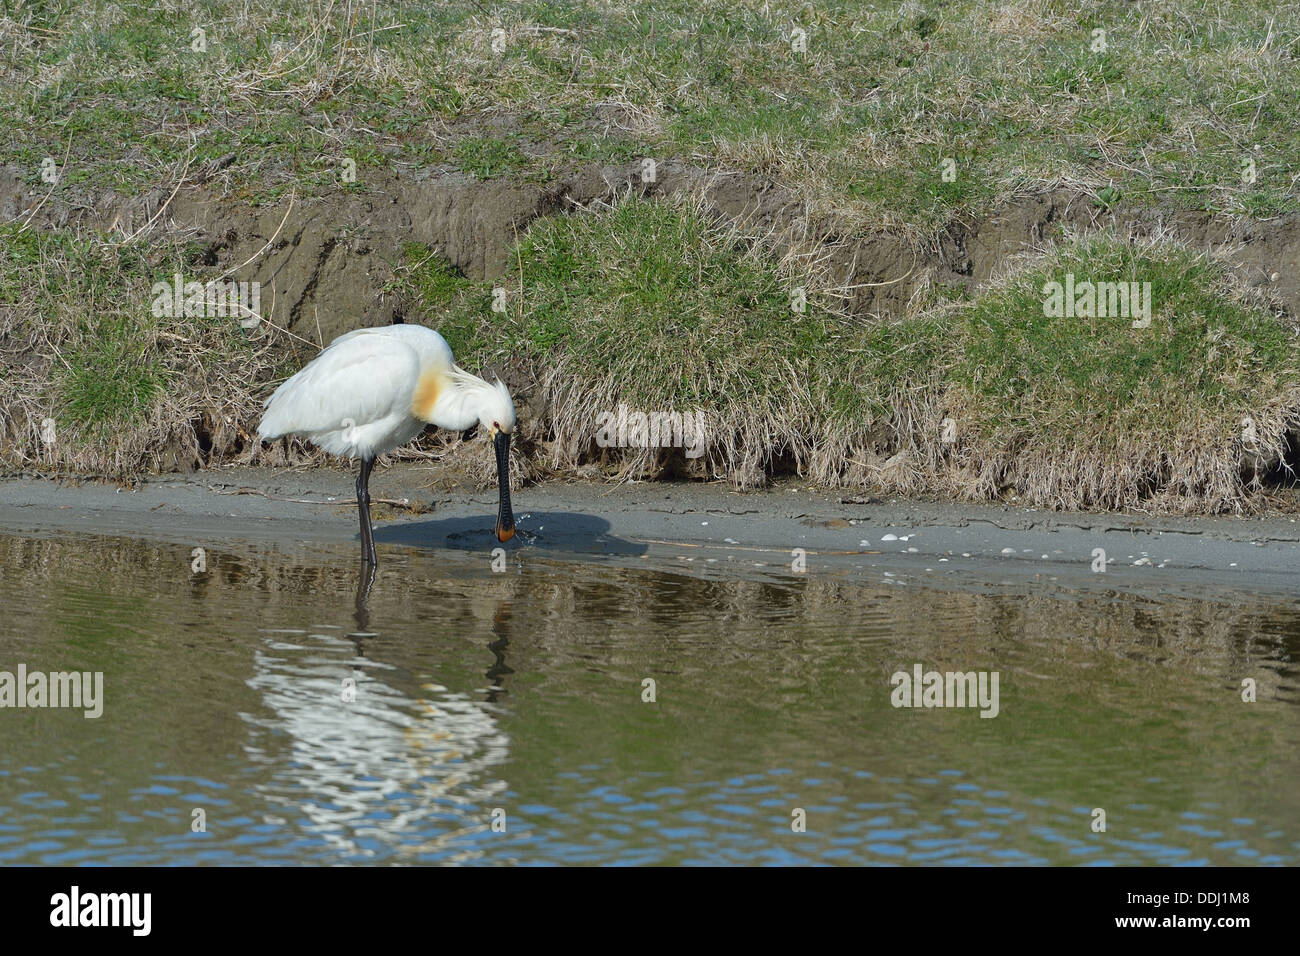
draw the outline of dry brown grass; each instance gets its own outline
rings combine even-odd
[[[787,293],[806,279],[790,271],[794,258],[778,264],[765,240],[710,222],[699,204],[658,205],[629,200],[610,208],[535,226],[505,284],[522,290],[516,311],[503,318],[486,310],[483,291],[472,288],[434,314],[463,362],[486,365],[522,361],[535,381],[541,415],[524,429],[537,454],[526,463],[533,477],[578,473],[593,467],[612,480],[684,476],[727,480],[741,489],[761,486],[773,473],[794,472],[822,485],[867,487],[889,494],[933,494],[970,500],[1011,498],[1046,508],[1221,512],[1257,508],[1263,473],[1282,459],[1289,433],[1300,428],[1300,365],[1294,353],[1295,328],[1269,301],[1239,286],[1227,270],[1164,235],[1137,239],[1112,233],[1071,237],[1018,258],[973,302],[944,302],[922,284],[904,320],[863,325],[835,310],[834,296],[815,297],[806,316],[792,313]],[[1120,319],[1044,319],[1043,279],[1067,271],[1098,280],[1149,281],[1154,289],[1152,328],[1136,331]],[[599,447],[597,415],[622,405],[648,412],[702,412],[709,436],[703,457],[691,462],[677,448]]]

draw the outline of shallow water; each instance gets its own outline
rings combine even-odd
[[[504,573],[493,573],[486,553],[389,549],[364,609],[358,607],[355,543],[288,550],[248,543],[206,553],[207,571],[194,574],[190,547],[111,537],[0,537],[0,671],[103,671],[104,705],[98,720],[69,709],[0,709],[0,864],[483,863],[1296,864],[1300,856],[1300,605],[1288,599],[1214,591],[1192,598],[1062,587],[932,585],[857,575],[714,574],[661,558],[618,562],[516,553]],[[998,671],[999,715],[984,720],[977,710],[893,708],[889,675],[918,664],[940,671]],[[1256,679],[1258,702],[1241,702],[1244,677]],[[1092,832],[1094,807],[1106,810],[1106,832]],[[791,830],[796,807],[806,812],[806,833]],[[644,679],[654,679],[657,701],[642,701]],[[206,832],[193,832],[196,809],[205,815]],[[345,679],[355,680],[355,701],[345,702]]]

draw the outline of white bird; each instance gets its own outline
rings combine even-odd
[[[437,331],[417,325],[401,324],[353,331],[336,338],[315,359],[281,385],[266,402],[257,435],[265,442],[290,434],[301,435],[328,453],[362,459],[356,486],[360,519],[363,564],[377,565],[370,519],[368,481],[375,457],[407,443],[419,435],[427,424],[461,432],[477,424],[489,432],[495,447],[499,486],[499,505],[496,536],[503,543],[515,534],[509,495],[508,461],[510,437],[517,421],[512,399],[503,382],[492,384],[455,366],[450,347]]]

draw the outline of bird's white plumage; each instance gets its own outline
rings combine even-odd
[[[364,459],[357,483],[363,565],[375,566],[377,559],[370,516],[368,481],[376,457],[416,438],[428,422],[442,428],[461,430],[478,424],[491,434],[497,461],[500,501],[495,531],[498,541],[507,542],[514,534],[514,519],[510,508],[508,468],[510,437],[517,421],[509,392],[499,380],[494,385],[456,367],[449,345],[436,331],[420,326],[405,324],[353,331],[338,337],[315,359],[279,387],[268,400],[258,431],[262,441],[293,434],[301,434],[328,453]]]
[[[263,441],[299,433],[327,452],[350,457],[374,457],[418,437],[426,423],[413,415],[411,403],[423,373],[450,374],[455,368],[449,346],[436,331],[417,325],[395,325],[380,328],[356,330],[336,338],[318,357],[280,386],[268,400],[258,431]]]
[[[490,384],[453,366],[448,378],[452,386],[441,391],[429,419],[440,427],[455,431],[468,429],[477,423],[487,424],[485,417],[497,422],[507,434],[513,431],[515,420],[513,405],[507,389],[502,383]]]

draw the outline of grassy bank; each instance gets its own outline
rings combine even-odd
[[[426,250],[408,247],[406,279],[467,368],[522,366],[544,395],[538,433],[546,442],[536,467],[564,472],[598,461],[609,475],[653,476],[676,473],[727,477],[741,487],[760,485],[772,471],[795,470],[818,482],[980,498],[1014,495],[1034,504],[1074,508],[1151,506],[1175,510],[1220,510],[1242,507],[1260,464],[1282,455],[1287,430],[1300,422],[1300,368],[1293,324],[1234,286],[1221,266],[1171,241],[1132,241],[1109,233],[1076,238],[1024,260],[974,300],[933,288],[919,297],[907,318],[892,323],[861,323],[815,297],[799,308],[800,275],[784,273],[765,256],[763,246],[709,222],[701,209],[630,200],[600,212],[542,221],[519,243],[513,271],[496,284],[454,281]],[[693,463],[678,449],[601,447],[598,416],[623,405],[634,411],[685,414],[706,423],[704,454]],[[1079,283],[1122,282],[1150,297],[1145,326],[1139,315],[1047,316],[1045,289],[1069,276]]]
[[[0,0],[0,210],[20,196],[19,221],[0,226],[0,458],[9,467],[124,475],[247,458],[262,395],[314,350],[326,308],[325,334],[366,322],[378,300],[443,330],[464,366],[508,369],[525,408],[529,474],[690,475],[755,487],[773,473],[797,473],[823,484],[982,499],[1011,496],[1044,506],[1218,511],[1249,507],[1261,473],[1280,459],[1299,414],[1293,321],[1176,239],[1074,234],[1012,263],[990,284],[972,263],[1002,256],[998,232],[962,231],[1012,199],[1063,186],[1074,219],[1052,207],[1022,233],[1087,219],[1078,209],[1152,208],[1147,233],[1188,208],[1259,220],[1298,210],[1300,7],[1255,1],[1172,0],[1162,3],[964,0],[782,5],[676,0],[654,7],[601,0],[355,4],[297,0],[266,8],[209,0],[185,15],[132,3]],[[236,246],[293,293],[281,328],[208,313],[158,314],[150,289],[177,274],[207,282]],[[680,160],[691,188],[587,209],[563,189],[581,178],[617,185],[646,160]],[[619,438],[610,446],[597,415],[689,414],[708,434],[695,457]],[[1149,317],[1050,314],[1047,287],[1076,279],[1149,290]],[[474,192],[426,191],[422,214],[458,243],[469,280],[432,248],[408,243],[404,186],[433,182],[472,185]],[[721,210],[760,205],[770,181],[781,194],[767,239],[742,235],[720,222]],[[872,322],[841,307],[853,289],[899,283],[899,318]],[[1294,221],[1273,221],[1273,243],[1245,269],[1263,286],[1279,278]],[[172,197],[219,212],[204,233],[168,230]],[[715,208],[684,198],[713,172],[740,170]],[[884,235],[887,255],[860,276],[858,254]],[[483,250],[516,234],[505,275]],[[480,180],[535,186],[519,197]],[[227,220],[254,209],[237,234]],[[1207,230],[1185,241],[1223,242]]]
[[[924,286],[903,319],[868,323],[839,311],[837,298],[803,291],[806,279],[759,242],[715,221],[700,204],[626,200],[610,207],[538,221],[517,243],[507,275],[493,282],[470,282],[425,247],[407,245],[393,286],[410,301],[412,316],[441,329],[464,367],[510,375],[524,415],[521,468],[534,478],[595,470],[607,476],[723,478],[753,488],[775,473],[798,473],[820,484],[981,499],[1008,497],[1050,507],[1220,511],[1248,507],[1263,463],[1277,460],[1300,419],[1300,369],[1293,323],[1238,287],[1220,265],[1170,240],[1133,240],[1107,233],[1076,237],[1020,260],[980,295]],[[154,286],[177,273],[211,280],[185,245],[124,244],[10,227],[0,234],[0,340],[3,351],[3,457],[7,466],[123,475],[248,457],[261,399],[295,365],[282,332],[266,325],[245,328],[237,315],[157,314]],[[1122,282],[1149,295],[1145,324],[1135,315],[1048,315],[1052,283]],[[602,412],[617,417],[621,405],[630,413],[675,413],[702,426],[702,441],[685,434],[642,443],[634,428],[601,441]]]
[[[886,227],[925,239],[953,220],[975,220],[1010,196],[1054,185],[1091,192],[1099,206],[1160,204],[1262,217],[1300,208],[1297,192],[1300,6],[1259,0],[1186,0],[1141,5],[1121,0],[940,0],[869,4],[842,0],[805,4],[676,0],[647,8],[620,0],[350,4],[306,0],[256,7],[231,0],[207,0],[188,14],[137,3],[6,0],[0,7],[0,153],[43,192],[42,161],[52,159],[63,173],[51,201],[79,202],[103,189],[128,196],[182,180],[213,180],[252,203],[270,200],[292,188],[302,193],[366,189],[369,170],[406,165],[548,181],[569,164],[677,157],[770,177],[819,214],[834,215],[846,236]],[[347,159],[356,164],[355,183],[339,175]]]
[[[214,443],[219,454],[236,448],[240,423],[249,421],[261,381],[286,369],[284,354],[264,335],[249,335],[236,317],[208,315],[202,309],[170,316],[155,314],[154,283],[172,284],[174,273],[194,274],[193,251],[180,243],[127,244],[11,226],[0,227],[0,427],[0,459],[7,468],[127,476],[145,471],[191,468],[205,460]]]

